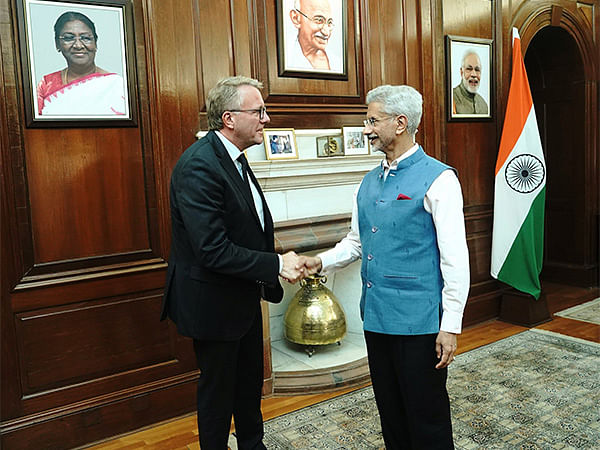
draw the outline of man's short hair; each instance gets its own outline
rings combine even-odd
[[[466,59],[471,55],[475,55],[480,63],[481,65],[481,58],[480,58],[478,53],[473,49],[467,49],[464,53],[461,62],[461,67],[464,68]]]
[[[390,85],[383,85],[370,90],[367,94],[366,101],[367,105],[374,102],[381,103],[382,107],[382,112],[393,116],[404,115],[407,119],[407,131],[410,135],[414,136],[420,123],[422,115],[422,106],[423,102],[421,94],[417,90],[412,87],[405,85],[394,86]]]
[[[222,79],[209,91],[206,102],[207,108],[208,130],[220,130],[224,127],[222,116],[225,111],[236,109],[240,109],[243,99],[242,93],[239,91],[239,87],[247,85],[259,89],[263,88],[263,84],[257,80],[243,76],[235,76]]]

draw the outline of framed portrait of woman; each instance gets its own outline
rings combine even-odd
[[[131,2],[124,0],[104,0],[100,2],[85,1],[17,0],[17,11],[20,26],[19,37],[25,97],[25,113],[28,127],[129,126],[137,125],[136,81],[133,25]]]

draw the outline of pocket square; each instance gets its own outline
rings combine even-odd
[[[411,197],[405,195],[401,193],[399,193],[396,200],[411,200]]]

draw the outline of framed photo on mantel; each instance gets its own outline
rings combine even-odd
[[[360,126],[345,126],[341,129],[343,130],[344,150],[345,155],[368,155],[370,152],[368,138],[363,133],[364,127]]]
[[[270,160],[297,159],[298,157],[298,151],[294,129],[290,128],[283,128],[279,129],[263,129],[265,151],[267,159]]]

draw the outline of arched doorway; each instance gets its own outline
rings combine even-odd
[[[564,28],[550,26],[540,29],[531,40],[524,55],[547,166],[544,266],[542,273],[543,280],[575,285],[590,285],[585,268],[590,238],[590,230],[584,219],[586,212],[586,172],[585,137],[586,132],[585,101],[585,77],[582,56],[575,40]]]

